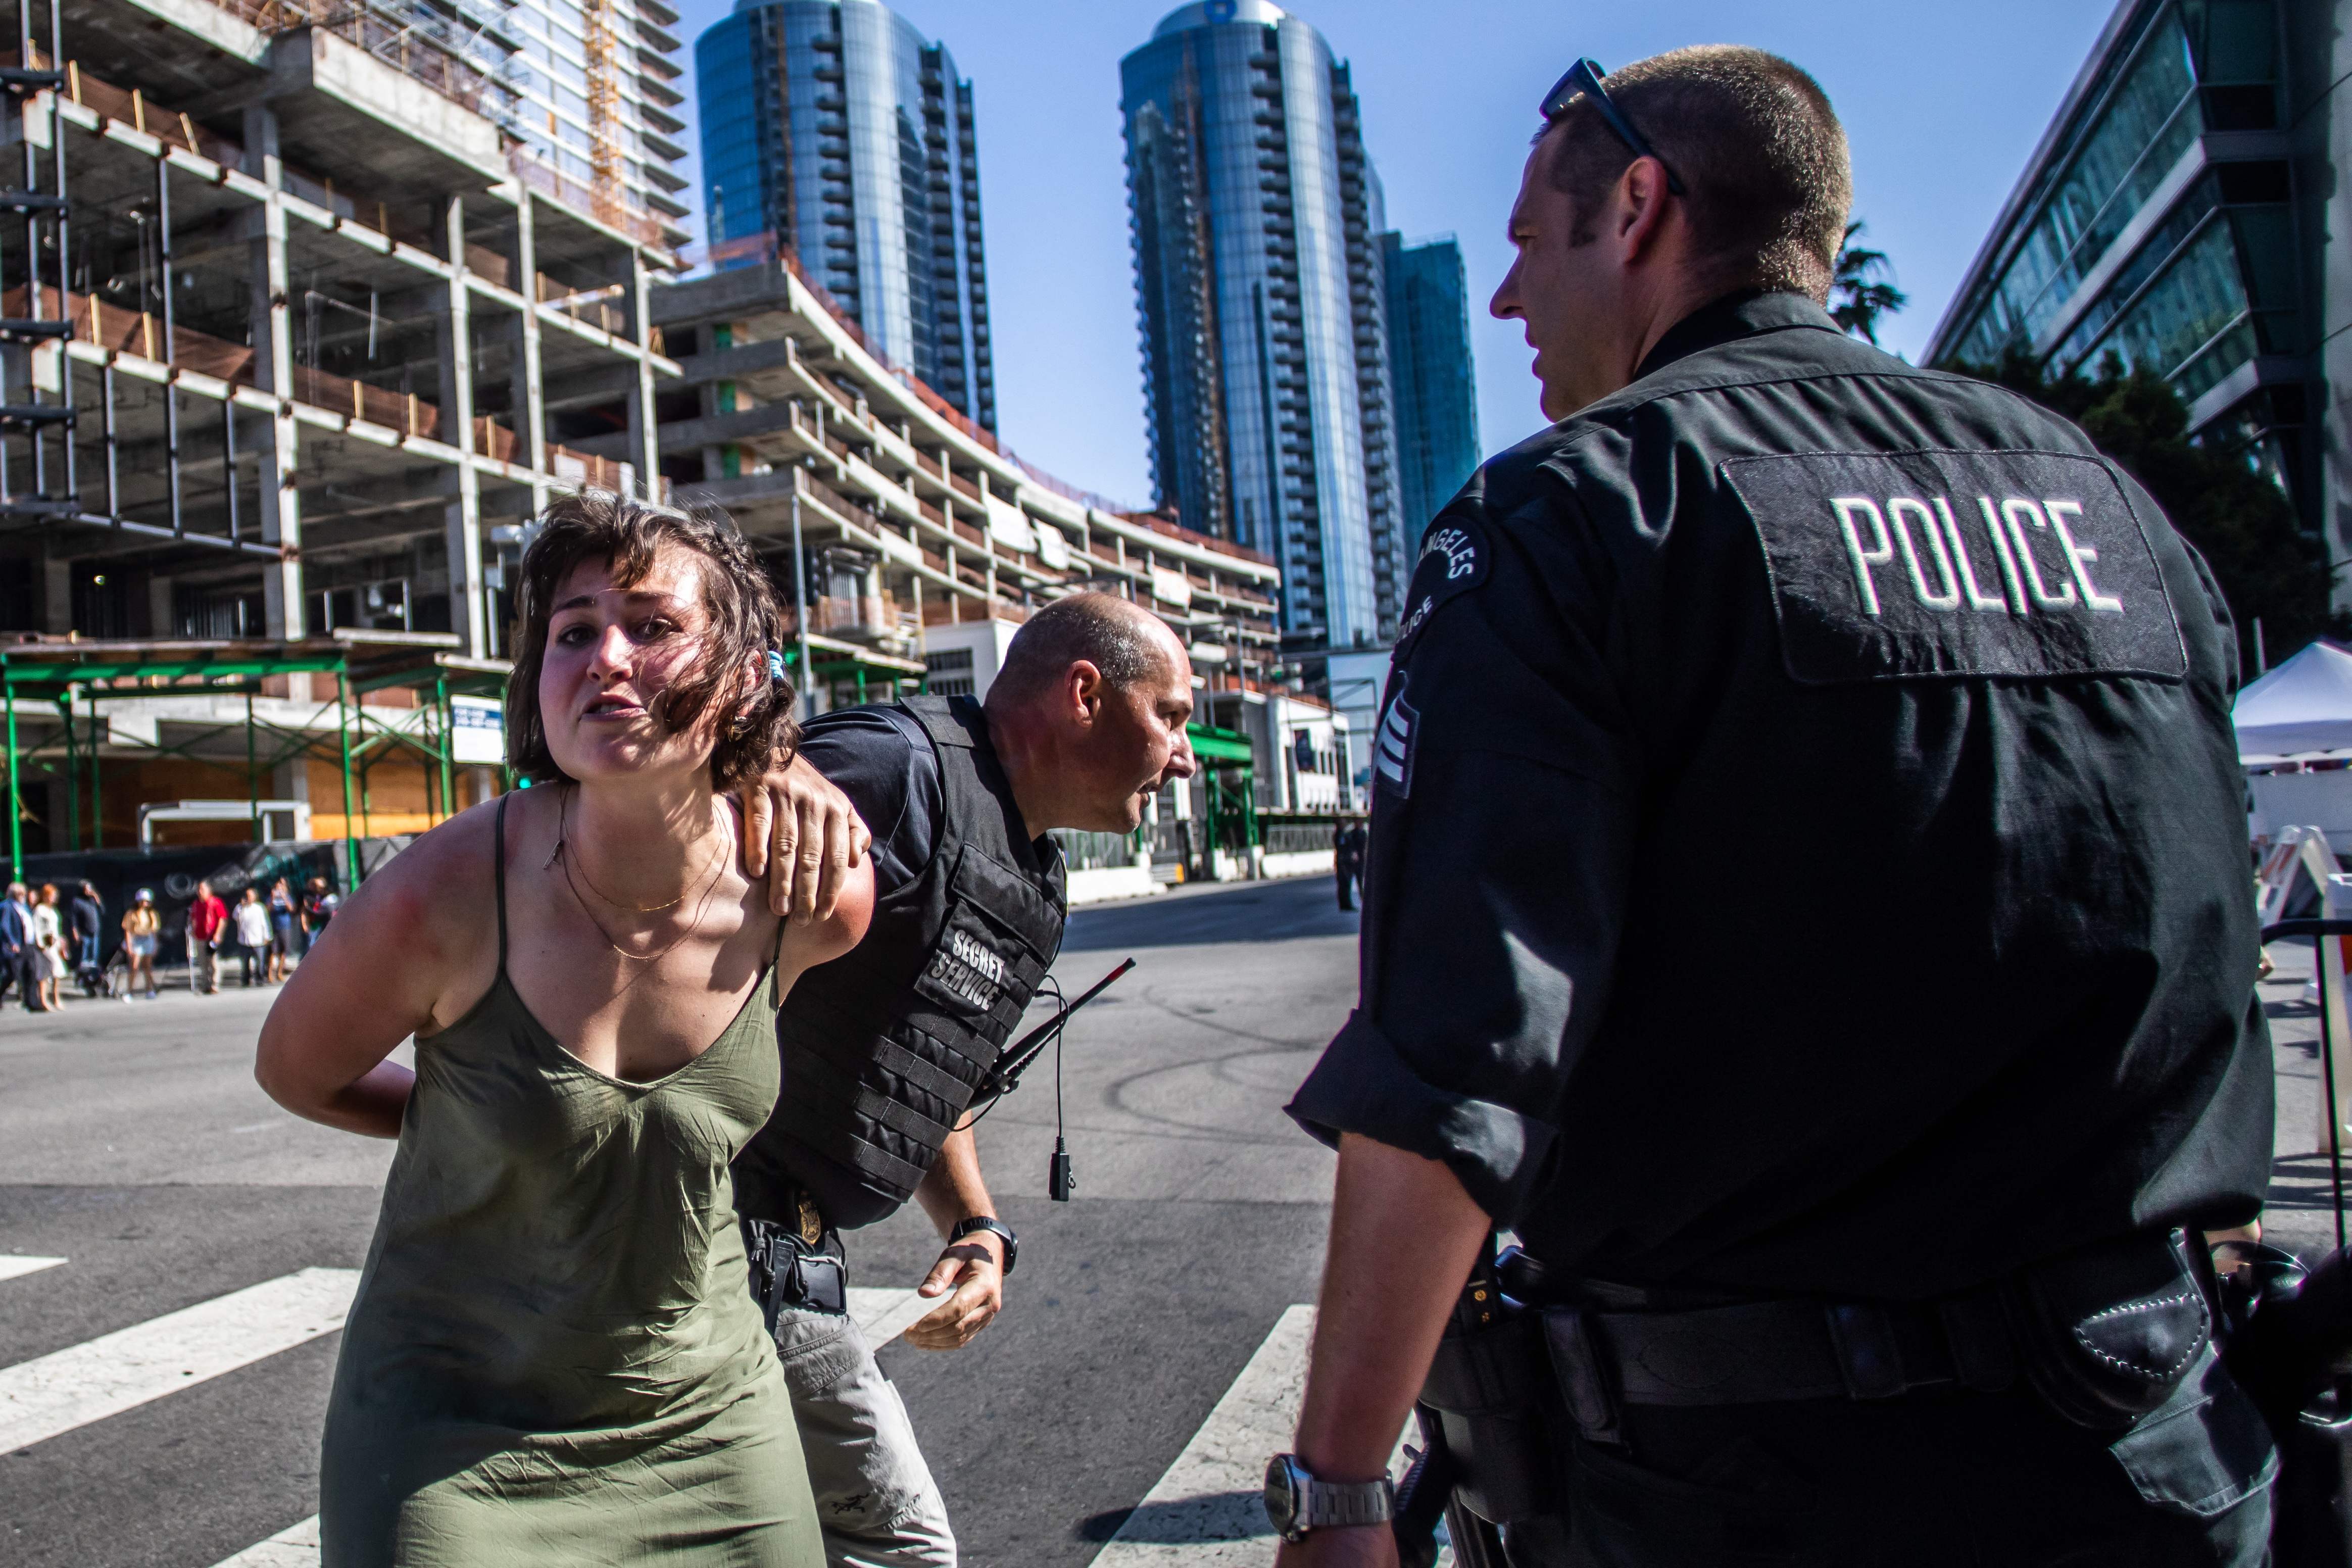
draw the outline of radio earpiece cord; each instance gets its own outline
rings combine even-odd
[[[1049,1161],[1048,1195],[1055,1202],[1067,1202],[1076,1186],[1073,1165],[1066,1145],[1061,1041],[1067,1020],[1136,965],[1130,956],[1074,1001],[1066,1001],[1058,983],[1048,975],[1041,984],[1041,990],[1050,986],[1057,1005],[1054,1016],[1005,1050],[997,1066],[977,1092],[988,1100],[966,1125],[977,1125],[1014,1087],[1049,1042],[1055,1053],[1056,1138],[1055,1151]]]

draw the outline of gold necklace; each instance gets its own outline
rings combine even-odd
[[[715,873],[706,886],[703,894],[686,930],[667,946],[656,952],[643,954],[631,952],[614,942],[582,896],[572,879],[570,857],[563,857],[563,874],[568,887],[585,917],[616,954],[626,960],[650,964],[666,956],[698,932],[703,914],[717,880]]]
[[[635,906],[612,898],[587,878],[583,866],[579,868],[579,877],[598,898],[614,908],[641,914],[665,911],[676,906],[694,889],[691,881],[669,900],[651,906]],[[568,838],[568,807],[572,791],[567,788],[559,800],[559,836],[551,861],[560,858],[563,860],[568,881],[572,874],[572,859],[566,852]]]
[[[569,797],[568,793],[560,804],[559,839],[551,861],[561,860],[563,878],[582,912],[616,954],[627,961],[650,964],[669,954],[698,931],[702,918],[717,882],[723,857],[714,853],[710,875],[703,886],[702,895],[685,931],[667,947],[648,955],[631,952],[614,942],[583,896],[573,879],[572,858],[564,853],[563,829]],[[673,907],[686,897],[684,892],[667,903],[638,912],[655,912]]]

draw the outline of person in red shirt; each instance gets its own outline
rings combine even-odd
[[[216,992],[215,944],[226,919],[226,907],[206,880],[197,883],[195,897],[188,910],[186,925],[192,989],[198,994]]]

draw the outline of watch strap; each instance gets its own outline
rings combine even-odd
[[[999,1237],[1003,1244],[1004,1256],[1003,1271],[1008,1278],[1017,1264],[1018,1246],[1017,1237],[1010,1227],[992,1216],[971,1216],[960,1221],[951,1228],[950,1242],[960,1241],[976,1232],[987,1232]]]
[[[1385,1478],[1371,1481],[1350,1483],[1331,1482],[1307,1478],[1304,1489],[1301,1529],[1339,1528],[1385,1523],[1392,1518],[1394,1510],[1394,1484]]]

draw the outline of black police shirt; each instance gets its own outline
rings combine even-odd
[[[945,797],[937,753],[918,722],[890,707],[870,706],[832,710],[812,720],[805,725],[799,753],[848,797],[873,836],[871,854],[877,900],[907,884],[926,868],[933,856]],[[784,1157],[794,1177],[815,1195],[822,1213],[856,1217],[881,1205],[884,1212],[897,1207],[850,1169],[794,1140]]]
[[[2144,491],[2066,422],[1991,385],[1912,366],[1849,337],[1801,296],[1751,293],[1702,308],[1665,335],[1633,384],[1487,463],[1425,532],[1377,728],[1360,1002],[1289,1109],[1327,1140],[1347,1131],[1448,1163],[1487,1213],[1554,1268],[1627,1283],[1916,1300],[1987,1281],[2036,1258],[2143,1227],[2243,1223],[2259,1210],[2272,1152],[2271,1057],[2254,991],[2258,948],[2230,707],[2238,658],[2227,611],[2202,563]]]
[[[929,864],[937,839],[937,823],[943,809],[943,790],[937,754],[918,723],[894,708],[873,706],[833,710],[812,719],[804,728],[799,754],[848,797],[874,837],[872,848],[877,900],[910,880]]]

